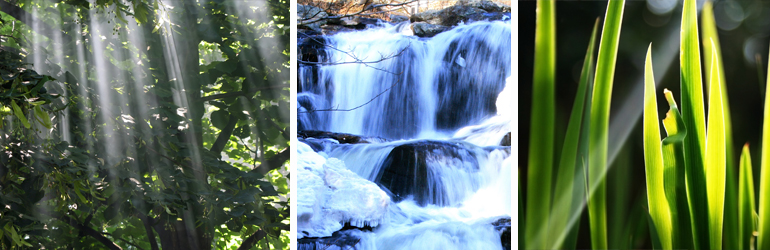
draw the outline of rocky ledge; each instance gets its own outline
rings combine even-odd
[[[511,6],[496,3],[486,0],[460,0],[453,6],[439,10],[430,10],[413,14],[408,17],[396,14],[390,14],[386,20],[372,18],[354,17],[336,17],[327,13],[321,8],[308,5],[297,5],[298,21],[299,32],[310,36],[319,34],[328,35],[343,31],[359,30],[385,23],[397,23],[408,22],[413,34],[418,37],[431,37],[448,30],[460,23],[468,23],[476,21],[484,21],[507,20],[511,18]]]

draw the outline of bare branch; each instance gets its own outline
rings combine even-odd
[[[361,14],[369,10],[384,7],[398,7],[410,4],[419,1],[417,0],[412,0],[410,1],[401,3],[391,4],[382,4],[372,5],[367,7],[361,8],[363,10],[352,13],[347,14],[330,16],[313,20],[310,20],[317,15],[317,14],[310,18],[303,19],[299,20],[298,24],[305,25],[315,23],[324,20],[333,19],[337,19],[349,17],[353,17]]]
[[[291,151],[289,146],[287,148],[272,157],[265,162],[263,162],[257,167],[251,170],[250,172],[254,172],[259,173],[263,175],[272,170],[283,166],[283,163],[290,159],[290,153]]]
[[[313,110],[305,111],[298,111],[298,113],[311,113],[319,111],[350,111],[355,110],[364,106],[370,103],[388,91],[393,87],[401,81],[398,81],[394,83],[389,87],[365,103],[353,108],[349,109],[340,109],[336,108],[322,109]]]
[[[254,246],[263,238],[268,235],[267,234],[264,230],[260,229],[259,229],[248,237],[242,242],[241,246],[239,246],[237,250],[245,250],[250,249]]]
[[[322,65],[326,66],[331,65],[354,64],[362,64],[367,67],[373,68],[373,69],[396,75],[402,74],[389,71],[385,69],[376,67],[369,65],[370,64],[375,64],[398,57],[411,47],[411,41],[405,47],[401,49],[397,52],[386,56],[380,53],[380,58],[376,60],[370,61],[364,61],[367,59],[362,59],[357,57],[356,55],[349,51],[345,51],[330,45],[321,42],[311,37],[310,39],[324,46],[329,48],[340,52],[354,59],[353,61],[339,62],[311,62],[298,59],[297,60],[299,63],[313,65]]]

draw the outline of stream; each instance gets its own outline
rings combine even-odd
[[[316,49],[315,59],[326,64],[299,64],[298,116],[299,144],[296,177],[298,181],[297,205],[299,249],[504,249],[504,243],[510,249],[512,166],[510,139],[514,95],[511,74],[511,21],[480,21],[456,26],[431,38],[416,38],[406,23],[393,25],[385,23],[357,31],[302,38],[298,45]]]

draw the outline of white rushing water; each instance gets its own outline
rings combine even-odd
[[[329,36],[322,40],[325,50],[318,55],[334,65],[300,66],[301,89],[298,97],[300,130],[316,130],[385,138],[385,142],[361,144],[344,144],[332,139],[310,138],[301,140],[298,147],[298,238],[310,238],[335,236],[358,249],[502,249],[500,228],[493,225],[497,221],[511,216],[511,193],[512,163],[510,147],[500,146],[503,138],[511,132],[512,83],[510,76],[510,22],[496,21],[461,25],[431,38],[418,39],[403,32],[403,26],[387,26]],[[321,244],[316,246],[322,249],[346,249],[343,245]],[[323,111],[330,109],[351,111]]]

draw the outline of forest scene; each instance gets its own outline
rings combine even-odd
[[[0,233],[0,249],[287,249],[289,244],[289,59],[289,2],[284,0],[235,1],[143,0],[0,0]]]

